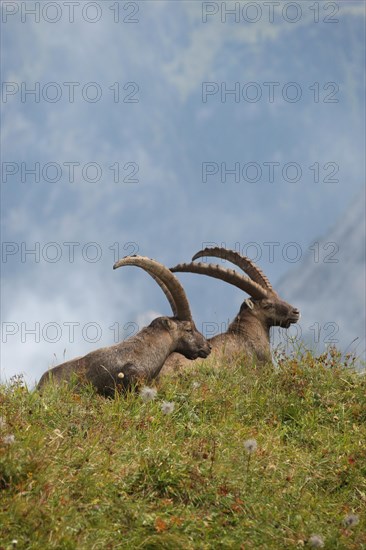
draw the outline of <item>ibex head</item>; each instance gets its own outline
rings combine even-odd
[[[195,359],[198,357],[206,358],[210,353],[211,347],[209,343],[200,332],[198,332],[192,317],[187,297],[183,288],[178,280],[168,268],[156,261],[142,256],[128,256],[120,260],[114,265],[114,269],[128,265],[132,265],[140,267],[150,274],[163,291],[171,306],[174,317],[160,317],[153,320],[150,326],[156,328],[168,331],[172,337],[175,343],[175,351],[182,354],[189,359]]]
[[[244,301],[240,309],[239,316],[244,313],[249,309],[252,315],[256,317],[265,325],[269,328],[273,326],[277,326],[288,329],[291,324],[295,323],[299,320],[300,314],[299,310],[295,308],[288,303],[282,300],[276,295],[269,294],[268,297],[260,300],[248,299]]]
[[[189,359],[206,358],[209,354],[211,350],[211,346],[201,333],[196,328],[194,322],[181,321],[177,327],[179,331],[179,340],[175,351],[182,354]]]
[[[237,287],[249,294],[251,298],[244,301],[236,318],[231,325],[232,329],[241,321],[241,317],[255,316],[265,327],[277,326],[288,328],[292,323],[296,323],[300,317],[300,311],[281,299],[272,287],[268,279],[261,270],[252,260],[234,251],[218,247],[205,248],[194,255],[190,264],[180,264],[170,269],[174,272],[189,272],[205,274],[212,277],[220,279]],[[230,261],[246,273],[249,277],[241,274],[232,269],[225,268],[219,265],[199,263],[194,263],[195,259],[209,256],[221,258]]]

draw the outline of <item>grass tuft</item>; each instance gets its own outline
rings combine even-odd
[[[134,391],[113,400],[98,397],[90,387],[76,393],[69,387],[48,385],[41,393],[28,391],[19,378],[0,388],[0,549],[140,549],[282,549],[319,547],[331,550],[366,549],[366,377],[359,374],[333,349],[318,357],[307,351],[279,359],[277,368],[248,366],[243,358],[217,368],[208,361],[195,370],[160,380],[157,388],[149,388],[140,393]]]

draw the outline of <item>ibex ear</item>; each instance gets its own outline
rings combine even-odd
[[[251,298],[250,300],[249,298],[244,301],[244,302],[247,306],[248,308],[252,310],[253,308],[254,310],[254,305],[252,301],[251,302]]]
[[[162,327],[167,329],[168,330],[172,330],[174,326],[174,322],[170,319],[167,317],[163,317],[165,318],[161,318],[161,325]]]

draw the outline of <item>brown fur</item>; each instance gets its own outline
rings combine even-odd
[[[142,329],[139,333],[125,341],[118,344],[93,351],[86,355],[66,362],[51,369],[42,375],[37,387],[40,389],[51,380],[56,383],[64,381],[70,382],[76,376],[80,384],[91,383],[98,393],[105,396],[113,396],[116,391],[125,391],[133,386],[142,382],[148,383],[158,375],[165,361],[170,354],[175,351],[190,359],[208,356],[211,348],[206,339],[196,330],[193,321],[185,321],[167,317],[161,317],[154,320],[149,326]]]
[[[287,328],[298,320],[299,312],[289,304],[275,296],[259,300],[251,299],[249,303],[254,307],[250,308],[247,301],[244,301],[238,314],[229,326],[227,331],[208,340],[212,347],[212,354],[216,357],[222,357],[223,361],[236,357],[239,353],[244,354],[246,358],[261,364],[271,362],[270,331],[270,326],[280,326]],[[174,353],[165,362],[161,375],[171,374],[182,369],[193,368],[199,361],[188,363],[184,358]]]

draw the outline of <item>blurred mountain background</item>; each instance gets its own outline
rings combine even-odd
[[[311,348],[321,350],[328,345],[334,345],[354,354],[364,360],[366,344],[365,338],[366,332],[365,306],[366,302],[365,289],[366,274],[365,269],[366,262],[365,253],[365,199],[363,191],[350,206],[325,237],[315,240],[309,247],[308,254],[297,268],[284,276],[278,284],[278,291],[300,309],[302,314],[298,336],[302,338]]]

